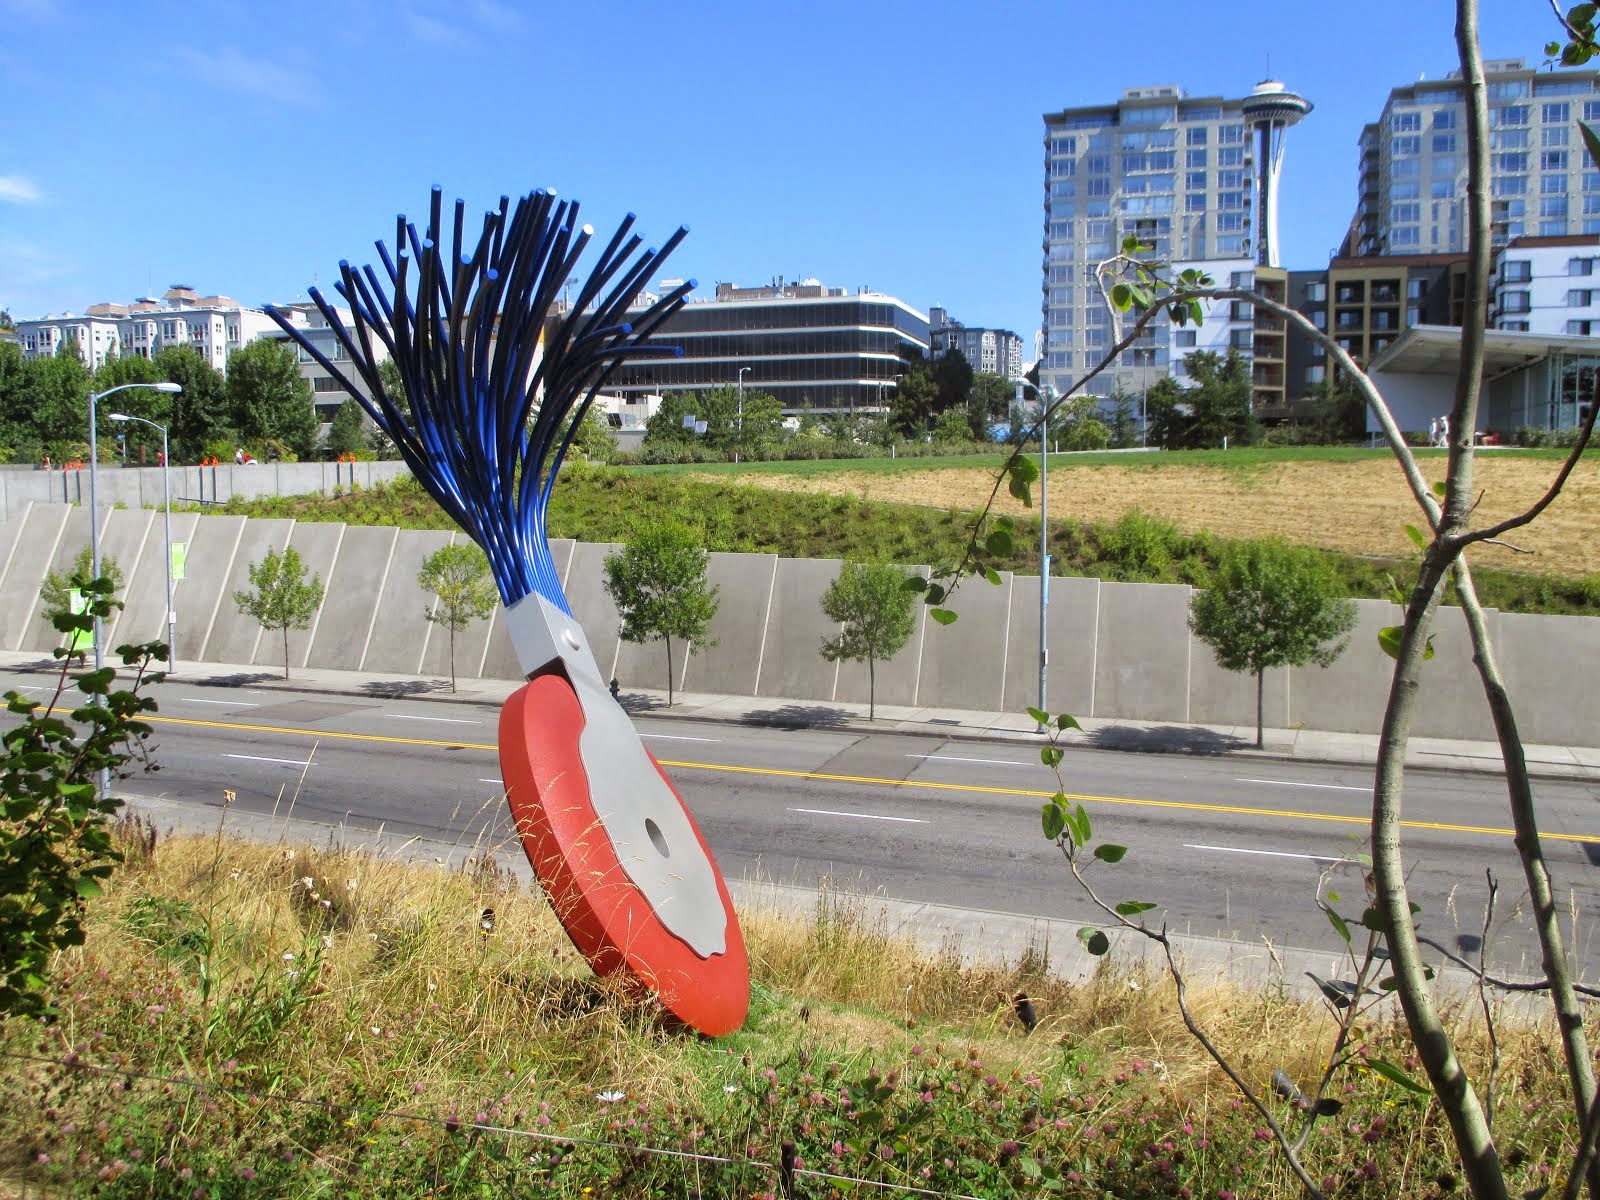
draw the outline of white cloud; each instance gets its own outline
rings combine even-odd
[[[39,190],[31,181],[19,176],[0,176],[0,202],[7,202],[17,204],[39,203],[43,197]]]
[[[239,92],[280,103],[301,106],[316,104],[323,99],[323,89],[313,77],[296,67],[262,58],[249,56],[232,47],[224,47],[214,50],[180,48],[177,53],[196,79],[217,88]]]

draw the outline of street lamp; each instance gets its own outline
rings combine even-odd
[[[91,393],[88,399],[91,530],[91,567],[93,576],[98,579],[101,573],[100,536],[97,497],[97,403],[115,393],[136,388],[146,388],[168,394],[177,394],[183,389],[176,383],[163,381],[154,383],[130,383],[111,388],[99,393]],[[97,614],[94,619],[92,639],[96,671],[103,667],[103,636],[101,620]],[[107,785],[103,775],[102,790]]]
[[[169,654],[168,671],[175,669],[176,663],[175,618],[171,528],[169,431],[167,426],[138,416],[120,413],[111,413],[110,420],[121,423],[136,422],[159,430],[162,440],[162,459],[164,506],[164,526],[166,585],[166,625]]]
[[[1047,673],[1048,661],[1047,628],[1048,600],[1051,558],[1048,547],[1048,424],[1054,390],[1047,385],[1041,389],[1025,380],[1018,380],[1016,386],[1016,400],[1019,405],[1023,402],[1024,388],[1033,388],[1038,398],[1041,409],[1040,525],[1040,572],[1039,651],[1039,696],[1038,707],[1041,712],[1047,712]]]
[[[743,424],[742,418],[743,406],[743,380],[746,373],[753,369],[749,366],[743,366],[738,369],[738,399],[737,403],[738,411],[738,430],[734,453],[734,464],[740,463],[739,447],[742,442]]]
[[[881,380],[877,381],[878,396],[877,397],[877,407],[880,413],[883,409],[883,392],[885,387],[893,384],[897,385],[899,381],[903,379],[904,375],[900,374],[885,380]]]

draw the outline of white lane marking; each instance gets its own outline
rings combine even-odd
[[[1242,848],[1192,844],[1184,844],[1186,848],[1205,851],[1225,852],[1306,860],[1325,863],[1335,863],[1343,860],[1336,856],[1325,856]]]
[[[945,761],[974,764],[991,765],[1001,765],[1021,767],[1040,765],[1036,763],[1020,762],[1013,760],[995,760],[942,755],[907,754],[906,757],[916,759],[941,762]]]
[[[718,743],[723,739],[717,738],[700,737],[684,735],[672,735],[659,733],[641,732],[640,737],[693,742]]]
[[[420,715],[398,714],[383,714],[388,719],[418,720],[443,723],[449,723],[465,725],[476,725],[482,723],[476,720],[444,718]]]
[[[478,782],[504,786],[504,783],[503,779],[497,778],[479,778]]]
[[[1333,790],[1345,790],[1371,794],[1371,787],[1347,785],[1336,785],[1295,781],[1249,778],[1237,778],[1236,782],[1240,782],[1284,786],[1304,787]]]
[[[180,697],[181,701],[186,702],[237,707],[254,707],[259,705],[248,702],[205,699],[193,697]]]
[[[821,815],[904,823],[928,823],[922,819],[909,818],[871,814],[846,812],[831,810],[818,810],[806,808],[790,808],[790,812],[812,815]]]
[[[223,756],[228,758],[303,767],[313,765],[305,760],[291,760],[276,758],[229,753]]]

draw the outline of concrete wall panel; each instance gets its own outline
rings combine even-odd
[[[1496,657],[1505,675],[1509,695],[1516,707],[1519,727],[1525,739],[1533,743],[1587,746],[1600,745],[1600,688],[1591,665],[1600,661],[1600,621],[1593,618],[1501,613]]]
[[[685,690],[748,696],[755,695],[757,670],[777,567],[777,556],[750,554],[714,553],[709,556],[708,579],[719,588],[719,606],[709,632],[717,644],[700,651],[689,660],[683,676]]]
[[[235,592],[252,590],[248,574],[250,566],[264,559],[269,549],[281,552],[287,546],[294,523],[291,519],[248,520],[239,538],[219,600],[217,616],[201,655],[205,661],[239,664],[254,663],[258,641],[276,639],[276,645],[281,648],[281,634],[275,633],[264,639],[262,627],[253,619],[240,613],[233,599]],[[290,632],[291,655],[296,634]],[[279,659],[266,661],[282,664],[281,649]]]
[[[4,579],[0,583],[0,645],[9,650],[18,650],[36,618],[39,588],[52,563],[72,517],[77,515],[80,541],[87,531],[87,513],[83,510],[60,505],[35,505],[23,514],[15,546],[11,550]]]
[[[38,600],[37,590],[46,573],[53,572],[63,574],[70,572],[78,556],[90,541],[89,508],[75,506],[70,510],[48,562],[35,583],[31,600],[32,617],[23,631],[17,649],[32,651],[47,651],[62,643],[63,636],[46,621]],[[109,514],[102,510],[101,521],[105,521]]]
[[[1215,653],[1210,646],[1191,634],[1189,641],[1190,677],[1189,719],[1194,723],[1254,727],[1257,717],[1257,696],[1254,676],[1247,673],[1225,671],[1217,662]],[[1290,671],[1284,667],[1266,671],[1262,709],[1265,727],[1271,729],[1287,728],[1291,724],[1289,711]]]
[[[1491,740],[1495,738],[1494,728],[1472,656],[1471,641],[1464,615],[1458,607],[1440,607],[1436,612],[1434,641],[1435,657],[1424,664],[1416,714],[1412,731],[1415,736]],[[1496,609],[1485,609],[1484,616],[1491,639],[1497,641],[1501,614]]]
[[[604,585],[603,562],[607,556],[621,549],[619,544],[576,543],[565,578],[565,590],[572,613],[583,627],[603,679],[617,677],[624,686],[647,687],[665,687],[664,669],[649,676],[641,670],[638,674],[625,674],[619,662],[619,615]],[[521,677],[508,641],[506,654],[511,677]],[[629,650],[641,649],[630,645]]]
[[[1307,667],[1291,672],[1291,722],[1314,730],[1375,733],[1380,727],[1394,662],[1380,650],[1377,640],[1378,629],[1399,623],[1402,615],[1398,607],[1386,601],[1357,600],[1358,619],[1347,650],[1328,668]]]
[[[129,582],[125,592],[125,605],[115,635],[122,642],[166,640],[166,554],[163,514],[157,511],[152,513],[138,572]],[[192,546],[196,527],[203,519],[196,514],[180,512],[172,514],[171,533],[173,542]],[[185,610],[187,579],[174,580],[173,596],[179,628],[198,616]],[[209,611],[202,619],[209,619]]]
[[[822,615],[820,597],[837,576],[841,565],[837,560],[805,560],[779,559],[762,653],[757,694],[778,698],[834,700],[838,675],[836,664],[825,662],[818,651],[823,640],[835,636],[839,627]]]
[[[1102,582],[1100,592],[1094,716],[1136,720],[1185,722],[1188,718],[1189,665],[1187,617],[1190,589],[1186,586]]]
[[[522,679],[523,675],[505,625],[503,608],[499,608],[486,622],[477,622],[458,635],[458,672],[469,677],[480,673],[483,678]],[[571,572],[575,542],[570,539],[557,539],[550,542],[552,559],[565,591]],[[435,628],[429,645],[428,661],[423,673],[443,676],[448,673],[443,630]],[[464,538],[465,534],[457,534],[458,542]]]
[[[425,558],[452,541],[449,531],[409,530],[396,542],[383,592],[379,599],[379,617],[362,663],[363,671],[417,675],[431,629],[443,638],[447,631],[433,627],[425,615],[435,599],[421,591],[417,578]]]
[[[924,638],[917,704],[997,712],[1003,705],[1006,683],[1007,644],[1012,606],[1013,575],[1002,572],[1000,586],[969,580],[960,588],[956,601],[960,619],[952,625],[929,624]]]
[[[187,553],[186,578],[179,587],[178,656],[180,660],[203,661],[205,648],[213,628],[250,621],[238,613],[228,589],[233,576],[234,560],[248,523],[245,517],[220,515],[199,517]]]
[[[927,607],[918,597],[915,605],[913,630],[904,647],[889,661],[876,663],[876,700],[878,704],[912,706],[917,704],[923,656],[929,638],[936,637],[943,627],[927,618]],[[841,702],[868,703],[872,695],[871,681],[866,663],[840,661],[834,699]],[[917,565],[911,572],[927,577],[929,568]]]
[[[336,560],[325,582],[325,599],[307,660],[308,667],[358,671],[365,655],[394,550],[401,531],[393,528],[347,527]],[[291,635],[291,654],[294,650],[294,635]]]
[[[1099,617],[1100,580],[1071,577],[1051,577],[1048,611],[1048,644],[1047,699],[1049,711],[1088,715],[1094,702],[1095,656]],[[1038,635],[1039,585],[1038,576],[1015,576],[1012,584],[1010,634],[1007,646],[1004,711],[1019,712],[1038,705]],[[965,587],[976,588],[987,585],[971,582]]]
[[[143,510],[114,510],[105,514],[101,537],[102,561],[114,561],[123,572],[124,584],[120,598],[126,600],[129,592],[146,568],[145,550],[152,524],[159,528],[159,513]],[[124,631],[125,610],[116,614],[104,625],[105,647],[108,653],[123,642],[147,640],[165,634],[138,634]],[[154,556],[159,554],[159,537],[150,548]],[[154,564],[156,577],[163,578],[158,558]]]

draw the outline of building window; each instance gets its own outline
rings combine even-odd
[[[1404,247],[1415,247],[1420,245],[1420,226],[1399,226],[1390,229],[1388,241],[1391,248]]]
[[[1591,276],[1594,272],[1594,258],[1571,258],[1568,262],[1567,275],[1572,276]]]
[[[1309,366],[1305,370],[1305,379],[1308,384],[1316,385],[1323,382],[1326,374],[1326,369],[1324,364],[1314,364]]]
[[[1491,133],[1490,148],[1494,151],[1504,151],[1526,149],[1529,144],[1528,129],[1517,129],[1497,130]]]
[[[1186,330],[1174,330],[1173,335],[1173,345],[1177,348],[1193,348],[1196,344],[1196,331],[1190,329]]]
[[[338,380],[324,375],[313,378],[313,391],[320,393],[336,392],[342,390]]]
[[[1511,283],[1523,283],[1531,281],[1531,260],[1507,260],[1503,263],[1501,276],[1502,282]]]
[[[1091,154],[1084,157],[1085,172],[1092,174],[1105,174],[1110,172],[1110,156],[1106,154]]]
[[[1421,216],[1420,205],[1416,203],[1391,204],[1390,215],[1390,221],[1397,224],[1406,223],[1420,223]]]
[[[1110,178],[1098,178],[1092,177],[1087,180],[1086,195],[1092,197],[1108,197],[1111,193]]]
[[[1563,102],[1557,103],[1546,103],[1542,105],[1542,121],[1547,124],[1566,124],[1570,119],[1570,104]]]
[[[1393,114],[1391,118],[1391,132],[1398,133],[1404,133],[1417,131],[1421,130],[1421,113],[1414,111],[1406,111]]]
[[[1185,211],[1189,213],[1203,213],[1207,211],[1206,196],[1201,193],[1188,193],[1186,197]]]
[[[1569,130],[1566,126],[1545,128],[1541,132],[1541,145],[1548,148],[1567,147]]]
[[[1075,176],[1077,165],[1073,159],[1058,159],[1051,162],[1051,173],[1054,178],[1065,178]]]
[[[1589,307],[1593,301],[1593,292],[1589,290],[1569,290],[1566,301],[1567,307]]]
[[[1399,136],[1391,139],[1390,148],[1391,156],[1395,157],[1412,156],[1420,153],[1421,147],[1421,138],[1416,136]]]
[[[1076,153],[1076,138],[1071,136],[1058,136],[1051,139],[1050,152],[1054,155],[1071,155]]]
[[[1599,322],[1593,322],[1586,320],[1569,320],[1566,324],[1566,331],[1568,335],[1591,336],[1591,331]]]
[[[1240,124],[1226,124],[1218,126],[1218,144],[1234,144],[1244,142],[1244,125]]]
[[[1541,196],[1539,215],[1543,218],[1565,218],[1568,214],[1568,204],[1566,195]]]
[[[1217,232],[1240,232],[1243,228],[1244,214],[1240,212],[1226,212],[1217,214]]]
[[[1567,169],[1568,159],[1566,150],[1547,150],[1540,153],[1540,169],[1544,171],[1563,171]]]
[[[1325,302],[1327,293],[1326,283],[1321,281],[1314,281],[1306,284],[1304,290],[1304,298],[1306,302]]]
[[[1491,113],[1491,126],[1526,126],[1529,122],[1529,107],[1525,105],[1516,105],[1493,109]]]
[[[1529,293],[1525,291],[1509,291],[1501,294],[1500,301],[1500,308],[1503,313],[1526,313],[1531,311]]]
[[[1220,148],[1218,152],[1218,165],[1223,166],[1243,166],[1245,159],[1245,149],[1241,146]]]
[[[1216,206],[1220,209],[1241,209],[1247,207],[1247,193],[1242,191],[1227,191],[1218,193]]]
[[[1458,125],[1458,115],[1456,109],[1435,109],[1432,119],[1432,127],[1436,130],[1455,129]]]
[[[1525,172],[1528,168],[1528,155],[1524,152],[1509,152],[1499,154],[1495,156],[1494,168],[1496,172],[1510,174]]]
[[[1433,153],[1448,153],[1453,154],[1456,150],[1456,136],[1451,133],[1442,133],[1433,135],[1432,144]]]
[[[1207,151],[1203,149],[1191,149],[1186,152],[1185,168],[1203,168],[1207,166]]]

